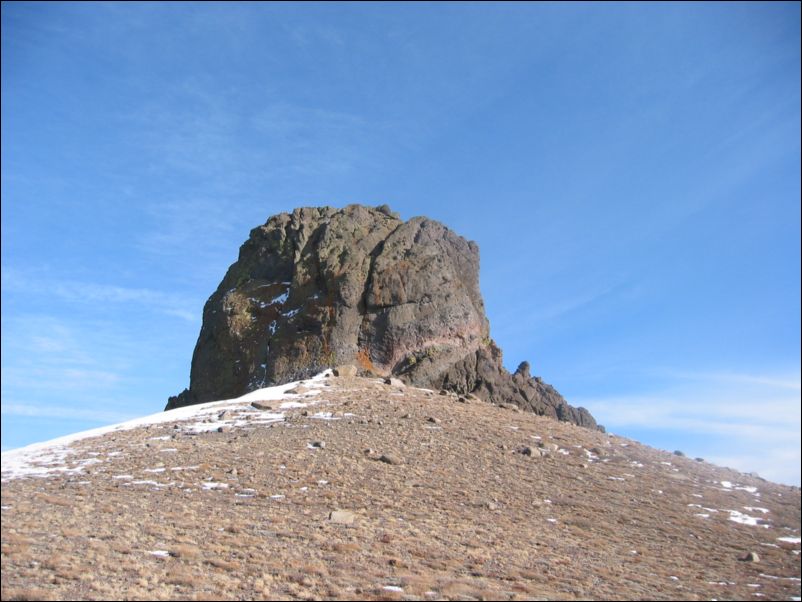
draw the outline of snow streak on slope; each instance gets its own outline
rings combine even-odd
[[[16,449],[2,452],[2,482],[15,478],[45,476],[58,472],[80,472],[83,468],[82,463],[72,467],[64,466],[64,460],[74,451],[69,447],[74,442],[111,433],[152,425],[170,423],[181,423],[184,430],[199,432],[217,429],[222,426],[234,428],[248,424],[278,422],[284,420],[286,410],[311,404],[299,401],[300,395],[287,392],[297,387],[302,382],[309,390],[302,395],[308,397],[319,393],[325,379],[332,372],[324,371],[311,379],[255,390],[238,398],[193,405],[157,413],[120,423],[83,431]],[[270,411],[258,411],[258,419],[246,421],[241,420],[209,421],[210,417],[219,416],[227,410],[241,410],[248,407],[252,402],[264,402],[279,401],[278,408]]]

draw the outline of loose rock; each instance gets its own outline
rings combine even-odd
[[[330,512],[329,517],[330,521],[336,524],[341,524],[350,525],[354,523],[356,517],[354,513],[350,511],[344,510],[337,510]]]
[[[346,378],[354,378],[357,374],[357,368],[353,365],[340,365],[332,371],[335,376]]]

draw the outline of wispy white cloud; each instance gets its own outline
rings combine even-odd
[[[19,416],[87,421],[101,423],[112,423],[121,422],[135,418],[133,414],[104,409],[79,408],[64,406],[55,406],[43,404],[3,403],[0,407],[0,414],[8,416]]]
[[[232,211],[231,205],[216,199],[191,194],[184,197],[150,204],[145,211],[153,225],[139,234],[135,243],[138,248],[152,257],[169,260],[173,273],[190,275],[203,274],[219,278],[229,264],[236,259],[236,250],[242,241],[243,235],[253,224],[246,225],[239,223],[238,211]]]
[[[799,376],[795,374],[749,374],[718,372],[677,372],[675,383],[663,389],[636,394],[574,399],[575,403],[586,407],[613,432],[624,434],[642,432],[660,432],[662,436],[676,442],[675,449],[682,449],[690,436],[695,446],[702,436],[709,460],[748,472],[757,472],[766,478],[799,485],[800,479],[800,426],[802,422],[802,400]]]
[[[88,400],[103,398],[125,383],[124,372],[129,361],[124,350],[126,342],[110,337],[102,343],[104,337],[97,324],[78,327],[69,324],[62,319],[44,315],[19,315],[3,332],[3,344],[4,360],[2,368],[2,386],[4,402],[32,394],[48,398],[61,397],[65,393]]]
[[[724,372],[699,372],[677,371],[669,370],[664,373],[675,378],[704,382],[709,381],[732,385],[764,385],[768,387],[798,391],[802,388],[802,382],[799,375],[760,375],[740,373]]]
[[[161,313],[178,317],[190,321],[198,321],[200,312],[194,311],[197,301],[188,296],[143,288],[130,287],[73,280],[64,280],[56,279],[40,274],[25,274],[17,270],[5,269],[2,277],[3,289],[8,292],[42,296],[57,300],[88,305],[105,304],[133,304]],[[44,335],[34,339],[42,348],[60,343],[51,335]]]

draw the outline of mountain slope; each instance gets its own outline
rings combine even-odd
[[[320,376],[308,382],[255,391],[240,399],[179,409],[67,444],[3,453],[2,520],[2,599],[304,599],[317,598],[356,599],[788,599],[799,594],[800,490],[656,450],[623,438],[472,399],[370,379]],[[751,551],[759,555],[759,562],[738,560]]]

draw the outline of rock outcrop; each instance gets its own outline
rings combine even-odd
[[[254,229],[240,250],[239,257],[205,305],[200,335],[193,355],[189,389],[168,400],[167,409],[238,396],[257,388],[302,379],[329,367],[352,362],[364,374],[398,377],[408,384],[474,394],[494,403],[511,403],[536,413],[596,429],[596,422],[585,409],[570,407],[554,388],[531,376],[526,361],[512,375],[503,368],[501,351],[491,339],[479,286],[479,252],[477,244],[462,238],[438,222],[419,216],[404,222],[386,206],[374,208],[351,204],[343,209],[327,207],[298,209],[271,217],[264,225]]]

